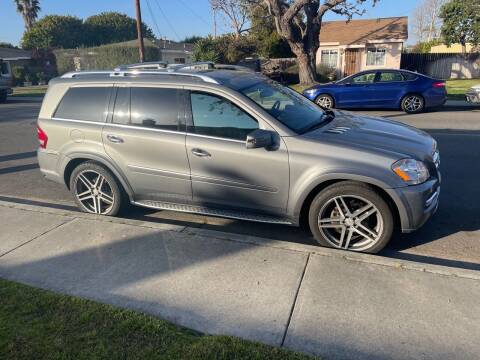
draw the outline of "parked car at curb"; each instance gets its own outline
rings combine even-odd
[[[13,80],[11,70],[10,63],[8,62],[2,61],[0,58],[0,103],[5,102],[6,102],[7,98],[7,96],[13,92],[12,88],[12,84]]]
[[[377,253],[389,242],[395,227],[409,233],[421,227],[437,209],[440,191],[439,153],[436,141],[423,131],[397,122],[376,118],[323,110],[296,92],[256,73],[235,68],[228,70],[209,66],[204,70],[178,67],[162,70],[129,69],[127,65],[119,71],[90,71],[69,73],[50,81],[38,118],[38,159],[41,171],[46,178],[67,186],[81,211],[100,215],[115,216],[130,203],[149,208],[195,213],[260,222],[295,225],[308,224],[314,237],[320,245],[355,251]]]
[[[424,75],[404,70],[396,70],[384,69],[363,71],[335,82],[315,85],[303,91],[304,96],[325,108],[338,108],[342,109],[353,108],[382,108],[401,109],[408,113],[419,113],[428,108],[433,108],[443,105],[447,99],[446,83],[442,80],[437,80]]]
[[[479,84],[472,87],[467,91],[466,96],[466,101],[472,103],[480,103],[480,84]]]

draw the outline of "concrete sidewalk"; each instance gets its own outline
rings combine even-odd
[[[326,359],[477,359],[480,352],[480,272],[414,263],[361,254],[354,254],[311,246],[173,225],[100,217],[75,212],[0,201],[0,277],[56,291],[142,311],[206,333],[233,335],[322,356]]]

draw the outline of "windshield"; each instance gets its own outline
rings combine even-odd
[[[284,125],[298,133],[302,133],[322,123],[325,115],[324,111],[319,107],[295,91],[281,85],[272,81],[264,81],[243,89],[239,91],[254,101]]]

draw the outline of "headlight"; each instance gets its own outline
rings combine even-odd
[[[430,176],[429,172],[427,168],[423,162],[408,158],[409,159],[403,159],[396,162],[392,165],[392,170],[404,181],[409,185],[413,185],[420,184],[426,181]]]
[[[308,89],[304,91],[304,95],[305,94],[311,95],[316,93],[317,89]]]

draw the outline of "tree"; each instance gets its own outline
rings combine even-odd
[[[215,40],[212,36],[208,36],[199,40],[194,44],[192,53],[192,57],[193,61],[211,61],[215,62],[219,61],[219,53],[216,44]]]
[[[39,4],[39,0],[14,0],[17,8],[17,12],[21,14],[23,18],[26,30],[31,30],[38,16],[38,14],[41,9]]]
[[[413,17],[413,31],[419,42],[428,42],[439,37],[441,28],[441,20],[439,16],[441,7],[442,7],[446,0],[423,0],[415,9]]]
[[[438,39],[433,39],[429,41],[419,42],[414,46],[412,52],[415,53],[430,53],[432,47],[435,46],[440,45],[442,44],[442,40]]]
[[[190,36],[186,36],[182,41],[184,43],[194,44],[195,43],[198,41],[203,39],[205,37],[194,35]]]
[[[245,1],[239,0],[209,0],[213,11],[219,11],[227,18],[236,38],[238,39],[242,33],[248,30],[245,26],[247,22],[247,15],[248,9]]]
[[[19,48],[10,43],[6,42],[0,42],[0,48],[8,48],[13,49],[17,49]]]
[[[86,36],[86,45],[100,45],[137,39],[136,20],[118,12],[103,12],[103,13],[89,17],[84,21]],[[153,31],[148,26],[143,23],[142,25],[143,35],[146,38],[154,38]]]
[[[35,23],[32,29],[25,31],[22,40],[22,47],[26,49],[68,48],[74,48],[84,44],[84,27],[81,19],[71,16],[50,15],[44,17]]]
[[[275,24],[273,18],[269,16],[267,7],[264,2],[252,2],[248,5],[248,17],[250,24],[250,28],[248,32],[248,37],[255,43],[258,55],[268,58],[278,58],[293,57],[293,55],[288,44],[277,32],[275,28]],[[242,0],[246,2],[251,0]]]
[[[480,0],[451,0],[442,7],[440,14],[440,16],[443,20],[443,24],[441,30],[442,36],[446,44],[450,45],[454,43],[460,43],[462,46],[462,52],[466,54],[466,44],[470,43],[476,46],[480,45]]]
[[[323,16],[330,11],[345,16],[349,21],[354,14],[361,15],[365,12],[360,10],[359,6],[368,0],[357,0],[353,1],[343,0],[319,0],[264,0],[268,7],[269,13],[273,16],[278,34],[287,41],[298,62],[300,83],[305,84],[309,84],[315,82],[316,78],[316,53],[319,47],[319,38]],[[371,0],[374,4],[379,0]]]

